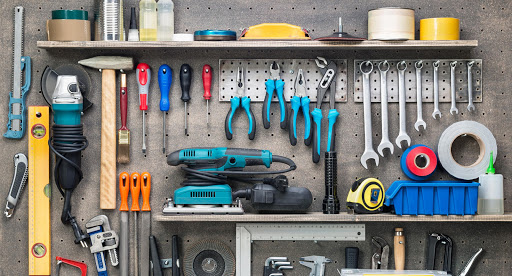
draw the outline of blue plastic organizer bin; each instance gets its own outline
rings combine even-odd
[[[406,180],[395,181],[386,192],[385,206],[394,206],[395,213],[398,215],[473,215],[477,213],[478,193],[478,188],[481,184],[476,182],[468,183],[457,181],[441,181],[421,182]]]

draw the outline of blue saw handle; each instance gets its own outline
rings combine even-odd
[[[289,137],[291,145],[295,146],[297,142],[296,124],[299,108],[300,110],[301,102],[301,98],[294,95],[290,101],[291,105],[291,111],[289,119]]]
[[[321,109],[317,108],[315,108],[311,113],[315,126],[314,131],[315,129],[315,133],[313,137],[313,151],[312,158],[314,163],[318,163],[320,159],[320,155],[321,135],[321,122],[323,117]]]
[[[232,120],[237,109],[239,108],[240,104],[240,99],[239,97],[235,97],[230,100],[231,102],[231,107],[226,117],[225,122],[225,130],[226,138],[229,140],[231,140],[233,135],[232,126]]]
[[[286,129],[288,121],[287,120],[287,114],[286,103],[284,99],[284,84],[285,84],[283,80],[276,80],[276,91],[280,108],[280,116],[281,114],[280,125],[281,129]]]
[[[26,123],[26,108],[25,104],[27,95],[31,85],[31,58],[28,56],[22,56],[20,61],[21,63],[21,72],[25,71],[25,77],[24,75],[25,82],[21,89],[21,98],[13,98],[13,92],[10,92],[9,108],[7,130],[3,137],[10,139],[21,139],[24,135]],[[10,128],[12,128],[11,124],[13,120],[20,120],[20,131],[15,131]],[[21,114],[17,115],[12,114],[12,108],[13,104],[20,104],[20,108]],[[18,72],[14,72],[15,74]]]
[[[336,122],[339,113],[336,109],[332,109],[330,110],[329,111],[328,118],[329,128],[328,126],[328,131],[327,152],[335,151],[335,130],[334,126]]]
[[[161,66],[160,67],[158,71],[158,81],[160,89],[161,96],[160,105],[160,110],[163,111],[169,111],[170,106],[169,95],[172,82],[172,69],[167,65],[165,64]]]
[[[305,122],[304,139],[304,144],[308,147],[311,143],[311,121],[309,107],[310,101],[309,97],[304,97],[302,98],[301,99],[301,107],[302,109]]]
[[[242,107],[245,111],[247,115],[249,122],[249,127],[248,136],[250,140],[253,140],[255,136],[256,127],[255,122],[255,117],[250,107],[250,105],[251,99],[247,97],[243,97],[241,101],[241,105]]]

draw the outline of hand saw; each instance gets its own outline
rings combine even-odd
[[[29,90],[31,82],[31,59],[27,56],[23,56],[24,32],[23,34],[24,24],[24,7],[19,6],[15,7],[14,20],[13,61],[13,81],[12,92],[10,92],[8,122],[7,127],[7,131],[3,136],[10,139],[20,139],[24,136],[25,126],[26,111],[25,102],[26,96]],[[25,72],[25,82],[22,86],[23,72]]]

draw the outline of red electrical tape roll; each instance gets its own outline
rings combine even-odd
[[[420,146],[411,150],[406,157],[406,163],[407,167],[412,174],[423,177],[423,176],[427,176],[433,173],[437,166],[437,157],[433,150],[425,146]],[[427,163],[425,167],[419,167],[416,163],[416,157],[422,156],[427,159]]]

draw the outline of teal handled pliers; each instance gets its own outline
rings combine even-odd
[[[306,93],[306,81],[303,74],[303,70],[299,69],[297,76],[295,80],[294,89],[294,95],[291,100],[291,112],[289,120],[289,136],[291,145],[296,145],[297,141],[297,130],[296,123],[299,111],[301,108],[303,114],[305,123],[304,134],[304,144],[308,147],[311,143],[311,121],[309,108],[310,100]]]
[[[234,95],[231,99],[231,107],[227,115],[225,122],[225,131],[227,139],[231,140],[233,135],[232,126],[232,121],[235,113],[240,106],[244,109],[248,117],[249,121],[249,130],[248,135],[250,140],[254,140],[256,128],[255,122],[255,118],[250,106],[251,99],[245,95],[244,73],[243,68],[238,67],[237,76],[237,88]]]
[[[328,123],[329,121],[328,133],[327,152],[335,151],[335,146],[334,139],[335,134],[334,125],[339,114],[335,107],[336,79],[337,65],[331,60],[327,61],[325,58],[319,57],[315,60],[322,77],[317,88],[317,98],[316,107],[311,113],[315,127],[314,126],[315,133],[313,137],[313,153],[312,157],[314,163],[318,163],[320,158],[321,132],[321,121],[323,117],[321,107],[326,90],[330,89],[329,101],[330,109],[328,115]]]
[[[270,108],[273,97],[274,91],[276,92],[280,108],[280,114],[281,112],[280,121],[280,127],[284,130],[287,126],[287,111],[283,93],[284,87],[284,81],[280,77],[280,66],[274,61],[270,66],[270,75],[268,79],[265,83],[266,87],[266,94],[262,111],[264,128],[266,129],[270,128]]]

